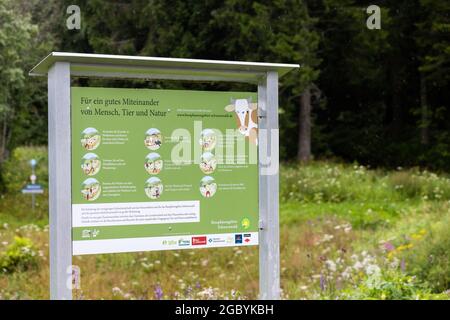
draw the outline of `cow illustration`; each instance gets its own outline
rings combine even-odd
[[[252,103],[250,98],[246,99],[231,99],[231,103],[225,107],[225,111],[230,112],[235,112],[238,125],[238,129],[241,134],[248,138],[251,143],[257,145],[258,130],[257,119],[257,103]]]

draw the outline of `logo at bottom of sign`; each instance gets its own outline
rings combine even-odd
[[[193,246],[198,245],[206,245],[207,243],[207,237],[205,236],[195,236],[197,237],[192,237],[191,241]]]

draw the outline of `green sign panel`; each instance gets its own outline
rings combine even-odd
[[[258,219],[257,102],[256,93],[240,92],[226,92],[72,87],[71,91],[72,173],[72,223],[73,255],[84,254],[252,245],[258,244]]]

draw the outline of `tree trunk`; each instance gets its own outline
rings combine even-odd
[[[311,160],[311,97],[311,89],[308,85],[301,96],[300,102],[299,125],[298,150],[297,159],[301,162],[306,163]]]
[[[0,152],[0,163],[2,163],[6,158],[6,153],[7,135],[7,114],[6,111],[2,123],[1,139]]]
[[[421,144],[424,145],[428,145],[429,143],[429,120],[428,113],[429,113],[427,101],[427,96],[426,83],[425,79],[421,76],[420,87],[420,92],[421,114]]]
[[[399,76],[399,72],[397,65],[393,68],[392,81],[392,88],[393,92],[392,99],[392,121],[390,126],[390,130],[393,137],[398,139],[402,132],[403,122],[403,110],[401,98],[401,80]]]

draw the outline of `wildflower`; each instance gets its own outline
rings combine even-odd
[[[209,287],[207,288],[206,288],[202,291],[198,293],[198,296],[203,299],[212,299],[216,298],[217,293],[218,289]]]
[[[413,244],[409,243],[410,244],[401,245],[396,249],[399,251],[403,251],[409,249],[413,247]]]
[[[323,275],[322,273],[320,276],[320,287],[322,291],[324,291],[326,287],[325,281],[326,281],[324,276]]]
[[[118,287],[113,287],[112,290],[113,295],[115,295],[122,294],[122,290]]]
[[[363,264],[359,261],[357,261],[353,266],[354,269],[357,270],[361,269],[363,268]]]
[[[155,299],[157,300],[161,300],[163,297],[163,291],[160,285],[159,284],[155,286],[154,295],[155,295]]]
[[[381,270],[377,265],[373,264],[372,264],[366,267],[366,274],[369,275],[379,275],[381,274]]]
[[[327,260],[326,262],[325,260],[325,263],[327,267],[331,272],[335,272],[336,270],[336,266],[335,262],[331,260]]]
[[[389,252],[388,251],[387,257],[388,259],[392,259],[394,256],[396,252],[397,251],[393,250]]]
[[[395,248],[392,243],[389,242],[385,242],[383,246],[385,250],[389,252],[390,251],[394,250]]]
[[[401,271],[404,272],[405,272],[406,268],[406,263],[404,259],[402,259],[400,265]]]
[[[411,237],[412,239],[417,240],[421,240],[423,237],[423,235],[419,234],[412,234]]]
[[[125,293],[123,296],[124,299],[132,300],[133,298],[133,296],[129,293]]]
[[[154,266],[154,264],[152,263],[146,264],[148,263],[142,262],[141,264],[143,268],[147,270],[153,268]]]
[[[349,279],[351,276],[351,267],[347,267],[341,274],[342,278],[345,279]]]
[[[206,267],[207,266],[209,262],[208,259],[204,259],[201,261],[201,265],[204,267]]]

